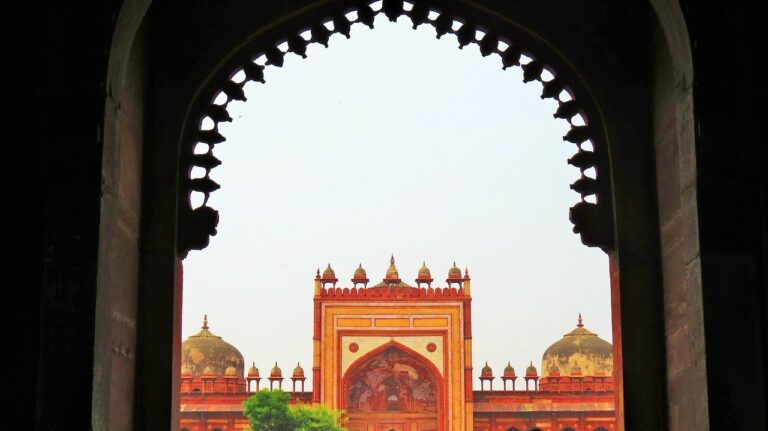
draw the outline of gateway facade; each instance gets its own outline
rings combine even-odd
[[[312,392],[304,392],[305,372],[298,363],[292,374],[292,403],[322,404],[345,411],[345,426],[351,431],[417,431],[524,430],[539,428],[545,431],[615,429],[615,401],[611,345],[583,327],[580,315],[577,327],[551,346],[542,357],[542,377],[532,362],[520,378],[509,363],[500,376],[502,387],[493,389],[494,373],[487,363],[480,373],[481,391],[473,390],[471,303],[471,281],[467,270],[463,272],[455,265],[449,269],[445,287],[432,287],[433,279],[426,265],[421,266],[414,286],[401,280],[392,256],[384,279],[371,287],[365,271],[360,265],[351,280],[353,287],[337,287],[338,279],[329,264],[322,274],[318,270],[314,282],[314,314]],[[248,421],[242,415],[242,401],[261,386],[261,377],[255,363],[244,377],[243,356],[232,346],[210,332],[206,320],[202,331],[184,341],[181,394],[181,428],[191,431],[238,430],[248,428]],[[282,371],[276,363],[268,377],[269,389],[282,388]]]

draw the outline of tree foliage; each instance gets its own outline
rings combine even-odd
[[[244,402],[244,415],[250,420],[251,431],[348,431],[340,425],[341,412],[330,409],[323,405],[312,407],[301,405],[293,407],[288,406],[290,395],[279,389],[271,391],[263,388]]]
[[[320,405],[316,407],[311,407],[303,405],[299,405],[291,409],[296,421],[296,431],[346,431],[346,429],[339,425],[341,422],[341,412],[329,409],[326,405]]]

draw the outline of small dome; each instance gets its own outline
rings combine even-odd
[[[274,367],[271,369],[270,374],[270,378],[282,378],[282,372],[280,368],[278,367],[277,362],[276,362]]]
[[[456,281],[461,281],[463,278],[461,270],[456,265],[455,261],[454,260],[453,265],[450,269],[449,268],[447,282]]]
[[[251,378],[260,378],[258,369],[255,365],[255,362],[253,362],[252,365],[253,366],[249,368],[248,373],[248,377]]]
[[[600,338],[594,333],[585,328],[582,322],[581,314],[579,314],[578,322],[575,329],[563,336],[563,338],[551,345],[544,353],[542,359],[542,370],[549,370],[548,364],[552,364],[560,370],[570,370],[578,365],[584,375],[596,375],[597,369],[603,369],[604,373],[611,374],[613,365],[612,354],[613,349],[610,343]]]
[[[515,371],[510,362],[508,362],[508,363],[504,370],[503,375],[505,377],[515,377]]]
[[[209,365],[204,368],[202,375],[207,376],[214,376],[219,374],[217,368],[211,365]]]
[[[192,370],[185,364],[181,366],[181,375],[184,376],[188,376],[192,374]]]
[[[579,367],[578,362],[575,362],[571,369],[571,370],[570,374],[573,376],[580,376],[582,375],[582,371],[580,365]]]
[[[301,367],[299,363],[296,364],[298,365],[294,368],[292,377],[295,378],[299,379],[304,378],[304,371],[302,367]]]
[[[534,365],[533,367],[532,360],[530,364],[526,369],[526,377],[537,377],[538,375],[537,369]]]
[[[237,375],[237,371],[235,367],[231,366],[230,366],[225,370],[224,375],[230,377],[236,377]]]
[[[238,375],[242,376],[244,371],[244,360],[242,355],[239,350],[232,345],[222,340],[222,338],[209,331],[207,316],[205,316],[203,322],[202,330],[196,334],[189,337],[182,343],[182,369],[187,369],[190,375],[199,376],[203,374],[205,369],[210,365],[215,370],[225,371],[229,366],[235,367]]]
[[[360,263],[358,267],[353,274],[352,283],[366,283],[370,280],[367,278],[367,274],[361,264]]]
[[[419,269],[418,274],[416,281],[417,283],[420,282],[425,282],[430,283],[434,280],[433,279],[431,275],[431,272],[424,262],[421,268]]]
[[[360,263],[358,267],[355,271],[353,277],[356,279],[365,279],[367,276],[366,272]]]
[[[486,360],[485,366],[482,368],[481,373],[481,377],[492,377],[493,375],[492,369],[491,369]]]
[[[560,371],[558,367],[556,365],[552,364],[551,364],[548,370],[548,375],[551,376],[558,376],[560,375]]]
[[[338,281],[336,277],[335,272],[331,267],[330,262],[327,267],[323,272],[322,276],[322,280],[327,281],[334,281],[332,282]]]

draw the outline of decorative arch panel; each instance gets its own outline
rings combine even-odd
[[[342,379],[341,406],[354,428],[383,429],[390,427],[397,429],[444,429],[445,403],[445,386],[439,372],[430,361],[408,348],[396,342],[392,341],[377,348],[355,362]]]

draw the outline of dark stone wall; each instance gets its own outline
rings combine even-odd
[[[7,348],[6,357],[13,365],[8,374],[14,391],[8,411],[13,413],[15,419],[34,429],[90,429],[95,303],[101,172],[101,141],[107,60],[114,22],[120,5],[119,0],[93,3],[7,2],[2,5],[4,44],[3,114],[3,231],[11,240],[6,252],[9,257],[4,263],[5,319],[14,344]]]
[[[764,48],[760,42],[764,27],[754,2],[714,3],[685,1],[683,6],[692,40],[694,68],[694,106],[696,117],[696,136],[702,276],[709,395],[711,429],[764,429],[768,428],[765,366],[768,353],[766,349],[768,316],[766,312],[768,230],[768,175],[766,146],[759,130],[762,123],[759,81],[762,70],[757,67],[756,59]]]

